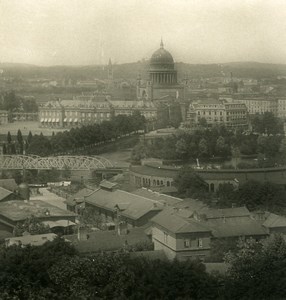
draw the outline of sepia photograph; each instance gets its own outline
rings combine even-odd
[[[0,0],[0,300],[264,300],[286,300],[286,0],[4,0]]]

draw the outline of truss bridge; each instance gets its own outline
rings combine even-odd
[[[28,169],[47,170],[51,169],[66,170],[98,170],[111,169],[115,166],[107,159],[103,157],[97,156],[57,156],[43,157],[32,155],[2,155],[0,158],[0,169],[4,170],[7,169]]]

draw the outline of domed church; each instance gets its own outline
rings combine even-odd
[[[170,52],[167,51],[164,47],[163,41],[161,39],[160,48],[155,51],[151,57],[148,71],[149,75],[149,80],[147,83],[146,89],[143,93],[149,100],[153,100],[163,102],[167,101],[167,102],[181,98],[183,98],[183,86],[180,86],[177,81],[177,72],[175,69],[174,60]],[[141,97],[142,95],[142,86],[141,88]]]

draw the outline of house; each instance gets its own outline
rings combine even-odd
[[[9,247],[15,245],[20,245],[23,247],[30,245],[31,246],[41,246],[47,242],[48,241],[53,241],[57,236],[56,234],[52,233],[48,233],[46,234],[32,235],[28,235],[17,237],[13,237],[7,238],[5,239],[5,243],[6,247]]]
[[[286,234],[286,217],[271,213],[267,211],[262,211],[260,210],[253,213],[253,215],[254,219],[261,224],[266,229],[269,234],[276,234],[274,233],[282,234]]]
[[[244,207],[224,209],[215,209],[209,208],[198,201],[194,200],[190,200],[183,203],[178,203],[176,207],[165,209],[157,215],[150,221],[153,223],[152,232],[152,238],[155,250],[164,250],[168,258],[172,259],[176,258],[180,260],[193,259],[198,258],[202,260],[210,254],[211,246],[211,241],[222,238],[237,239],[240,237],[260,239],[265,238],[268,234],[264,227],[259,223],[251,218],[250,212]]]
[[[95,209],[103,218],[105,222],[113,222],[117,223],[122,222],[126,222],[129,227],[138,227],[146,225],[150,219],[163,209],[164,205],[158,201],[121,190],[115,189],[115,184],[106,181],[100,184],[100,188],[96,190],[89,195],[84,197],[86,208],[91,207]]]
[[[76,194],[68,196],[67,200],[65,202],[67,206],[67,210],[77,213],[82,209],[84,208],[84,197],[90,195],[94,190],[95,189],[88,188],[84,188],[80,190],[79,190]]]

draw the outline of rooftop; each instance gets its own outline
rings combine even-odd
[[[46,233],[48,234],[32,235],[27,235],[19,237],[14,237],[6,238],[5,241],[7,246],[18,245],[20,244],[25,246],[27,245],[36,246],[40,246],[47,242],[48,241],[53,241],[57,236],[56,234],[52,233]]]
[[[214,237],[232,237],[245,236],[266,235],[267,233],[263,226],[256,221],[250,218],[250,214],[248,210],[243,207],[227,209],[209,209],[203,206],[201,208],[197,205],[199,216],[205,216],[202,218],[197,218],[194,212],[195,205],[191,208],[179,208],[181,203],[180,203],[177,208],[167,208],[151,219],[154,223],[159,225],[173,233],[184,233],[207,232],[211,232]]]
[[[13,192],[18,189],[18,186],[14,179],[0,179],[0,187],[4,188]]]
[[[160,203],[172,206],[176,204],[181,203],[183,200],[179,198],[170,196],[157,192],[151,190],[146,188],[142,188],[134,191],[131,193],[133,194],[145,197],[149,199],[151,199],[155,201],[159,201]]]
[[[285,227],[286,227],[286,218],[284,216],[280,216],[269,212],[266,212],[265,215],[266,219],[263,224],[264,227],[268,228]]]
[[[39,200],[25,201],[13,200],[9,201],[0,203],[0,216],[3,216],[13,221],[21,221],[26,219],[32,216],[32,215],[38,218],[62,217],[75,216],[75,214],[69,211],[60,208]],[[49,214],[46,213],[48,209]]]
[[[183,217],[178,214],[176,209],[172,208],[167,208],[160,212],[159,214],[152,218],[152,222],[153,222],[159,225],[173,233],[186,233],[207,232],[211,232],[211,230],[206,226],[198,221],[194,219],[188,219]]]
[[[0,187],[0,201],[4,200],[6,198],[10,195],[14,193],[13,192],[4,188]]]
[[[136,220],[143,216],[147,213],[151,211],[158,211],[162,209],[163,205],[159,202],[131,193],[120,190],[111,191],[107,191],[102,189],[98,189],[91,194],[85,198],[85,202],[91,204],[95,205],[102,208],[115,212],[117,207],[122,210],[121,215]]]

